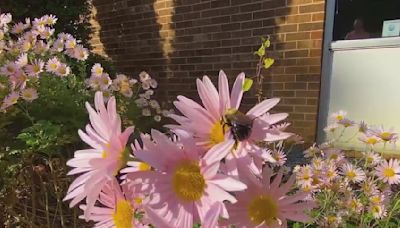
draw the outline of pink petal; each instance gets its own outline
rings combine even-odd
[[[278,98],[273,98],[271,99],[267,99],[258,104],[248,111],[246,115],[250,116],[253,118],[255,118],[264,114],[272,108],[279,103],[280,99]]]
[[[210,208],[205,217],[205,219],[202,225],[202,227],[207,228],[212,228],[217,227],[219,216],[222,212],[223,207],[222,203],[218,202],[215,202]]]
[[[229,87],[227,77],[225,73],[221,70],[219,73],[219,84],[218,82],[219,90],[219,103],[220,101],[219,108],[220,114],[221,116],[224,115],[225,111],[230,104],[229,89]]]
[[[240,104],[242,99],[243,93],[243,87],[245,75],[244,73],[240,73],[237,77],[234,83],[231,93],[231,108],[239,109]]]
[[[211,164],[215,162],[218,162],[224,158],[231,150],[234,144],[234,140],[233,139],[229,139],[212,147],[205,155],[203,159],[205,160],[207,164]]]
[[[241,191],[247,188],[247,186],[243,183],[231,177],[225,175],[217,174],[216,174],[214,178],[210,180],[209,181],[209,182],[217,185],[223,189],[224,189],[227,191]]]

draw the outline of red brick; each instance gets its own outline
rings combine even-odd
[[[309,22],[311,21],[312,15],[310,14],[302,14],[298,15],[289,15],[285,17],[286,23],[290,24],[291,23],[296,23],[294,24]]]
[[[289,51],[285,52],[285,57],[288,58],[293,58],[304,57],[308,57],[309,55],[309,50],[297,50],[293,51]]]
[[[321,12],[322,13],[316,13],[312,14],[312,21],[324,21],[325,17],[325,13]]]
[[[311,38],[311,33],[309,32],[297,32],[299,33],[294,33],[286,34],[285,37],[285,41],[303,40],[307,40]]]
[[[313,4],[309,5],[301,6],[299,8],[300,13],[306,13],[323,12],[325,9],[325,4],[323,3],[316,3],[318,4]]]
[[[312,23],[307,23],[299,24],[299,31],[311,31],[323,29],[323,25],[324,26],[322,22],[314,22]]]

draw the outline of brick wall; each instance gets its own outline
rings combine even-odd
[[[144,69],[148,71],[160,81],[160,97],[172,99],[178,94],[183,94],[192,98],[196,98],[195,78],[207,74],[216,81],[219,69],[224,69],[232,81],[240,71],[244,71],[249,77],[254,74],[257,59],[253,54],[259,44],[259,36],[270,35],[273,46],[269,53],[276,59],[276,64],[268,71],[264,73],[265,78],[264,89],[266,96],[281,97],[282,101],[276,110],[288,112],[293,125],[292,130],[302,135],[309,142],[314,140],[316,130],[317,110],[320,82],[321,53],[325,2],[320,0],[176,0],[92,0],[96,13],[94,23],[97,31],[94,35],[93,44],[95,50],[111,57],[120,71],[132,74]],[[255,103],[254,94],[248,94],[245,100],[246,108]]]

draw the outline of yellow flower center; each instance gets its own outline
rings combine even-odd
[[[101,75],[103,73],[103,69],[99,68],[97,68],[96,67],[95,72],[97,75]]]
[[[340,121],[344,119],[344,116],[342,115],[337,115],[336,118],[337,121]]]
[[[375,138],[369,138],[366,140],[367,144],[373,145],[377,143],[377,139]]]
[[[263,221],[267,225],[271,224],[277,218],[278,214],[278,206],[276,200],[271,197],[272,196],[267,195],[263,195],[255,198],[249,203],[248,208],[248,217],[249,215],[251,221],[256,225],[261,224]]]
[[[112,216],[116,228],[130,228],[132,227],[132,223],[134,212],[134,211],[129,201],[125,200],[119,200],[117,203],[116,209]]]
[[[383,132],[382,134],[381,132],[380,138],[385,141],[390,141],[392,134],[393,133],[387,132]]]
[[[327,218],[328,223],[331,224],[335,223],[337,221],[337,217],[333,215],[329,215]]]
[[[13,73],[17,70],[11,65],[8,65],[6,69],[7,69],[8,72]]]
[[[374,204],[379,204],[382,200],[380,196],[374,196],[372,197],[371,198],[371,202]]]
[[[33,94],[29,92],[24,92],[23,95],[24,98],[29,99],[33,97]]]
[[[176,168],[172,178],[172,182],[173,188],[178,198],[184,201],[196,201],[200,199],[203,195],[206,187],[206,183],[204,178],[200,171],[200,167],[195,162],[191,161],[184,161]]]
[[[49,69],[56,70],[58,68],[58,64],[56,63],[51,63],[49,67],[51,68]]]
[[[338,159],[338,154],[332,154],[331,156],[330,154],[330,159],[334,160]]]
[[[139,166],[139,170],[142,171],[147,171],[151,169],[151,166],[148,164],[144,162],[140,162]]]
[[[59,73],[63,75],[66,74],[66,68],[64,67],[59,67],[59,70],[58,68]]]
[[[41,69],[39,65],[34,65],[33,67],[33,71],[34,73],[38,73],[42,70]]]
[[[391,178],[389,177],[394,177],[396,173],[393,168],[385,168],[383,172],[383,175],[386,177]]]
[[[224,124],[218,121],[212,127],[210,133],[210,147],[215,145],[224,141],[224,135],[227,131],[228,129],[225,128]]]
[[[347,172],[346,175],[348,178],[352,180],[353,179],[356,177],[356,173],[352,170],[351,170]]]

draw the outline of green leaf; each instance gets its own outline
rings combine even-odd
[[[269,48],[271,43],[270,42],[269,38],[267,39],[263,42],[263,45],[265,48]]]
[[[243,91],[246,92],[250,90],[253,84],[253,80],[248,78],[245,78],[245,80],[243,86]]]
[[[301,227],[300,223],[297,222],[293,224],[293,228],[301,228]]]
[[[267,69],[271,67],[274,63],[274,59],[270,58],[266,58],[265,60],[264,58],[264,68]]]
[[[259,49],[254,54],[259,56],[260,57],[264,56],[265,54],[265,49],[264,45],[261,45]]]

